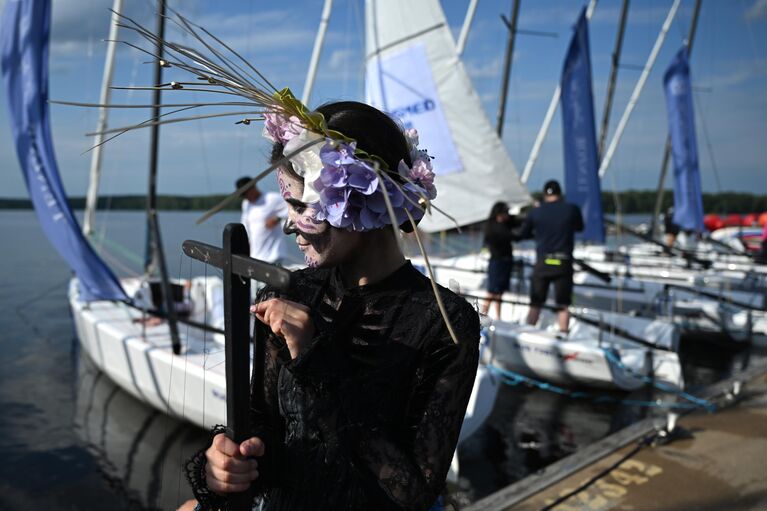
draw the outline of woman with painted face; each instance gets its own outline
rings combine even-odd
[[[278,171],[278,187],[290,210],[284,231],[294,236],[308,267],[295,273],[290,291],[262,290],[250,311],[258,318],[256,335],[267,337],[265,381],[253,381],[251,409],[254,436],[238,445],[222,434],[215,434],[211,446],[191,460],[188,469],[201,508],[225,507],[227,494],[253,488],[263,499],[266,510],[343,509],[429,509],[442,492],[477,369],[479,324],[477,312],[465,301],[421,275],[402,254],[391,221],[407,232],[423,214],[420,198],[436,196],[428,155],[416,150],[417,140],[380,111],[360,103],[339,101],[319,108],[328,130],[343,135],[345,142],[323,141],[296,156],[292,148],[311,142],[312,133],[284,119],[267,119],[266,131],[274,143],[273,162],[292,156]],[[384,176],[377,174],[378,167],[387,169]]]

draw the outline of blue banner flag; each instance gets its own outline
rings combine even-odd
[[[561,93],[565,180],[565,190],[568,201],[580,207],[584,222],[584,231],[578,235],[579,239],[601,243],[605,242],[605,234],[600,182],[598,174],[599,162],[597,152],[592,86],[588,24],[585,7],[579,16],[568,50],[562,72],[561,83]]]
[[[83,300],[128,300],[117,279],[85,239],[67,201],[56,162],[50,130],[48,100],[48,47],[50,30],[51,0],[7,0],[0,25],[0,50],[8,110],[10,114],[11,127],[22,172],[39,221],[47,237],[76,274],[80,282],[80,295]]]
[[[683,47],[677,54],[665,73],[663,81],[668,115],[669,131],[672,147],[672,158],[674,166],[674,209],[673,222],[683,230],[700,232],[704,230],[702,195],[698,158],[690,74],[687,48]]]

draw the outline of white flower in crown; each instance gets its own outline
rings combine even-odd
[[[417,130],[415,128],[405,129],[404,134],[410,148],[414,149],[418,147],[419,142],[419,138]]]
[[[315,143],[314,145],[289,158],[296,173],[304,179],[304,188],[302,202],[309,204],[317,203],[320,199],[319,194],[314,186],[314,182],[318,179],[323,168],[323,164],[320,157],[320,152],[324,144],[322,143]],[[323,136],[317,133],[304,129],[300,133],[288,141],[285,145],[283,155],[289,155],[308,143],[319,140],[324,140]]]

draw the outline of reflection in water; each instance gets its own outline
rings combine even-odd
[[[471,500],[475,500],[512,483],[550,464],[603,437],[626,424],[637,420],[636,410],[618,405],[595,404],[581,399],[572,399],[566,396],[539,389],[502,386],[497,399],[495,409],[484,426],[471,438],[466,440],[459,452],[463,482],[468,483]]]
[[[680,361],[682,362],[686,385],[688,389],[695,389],[729,377],[748,368],[752,357],[764,357],[765,353],[740,344],[728,344],[708,342],[702,342],[698,339],[687,337],[682,337],[680,345]]]
[[[181,469],[183,462],[207,440],[205,432],[186,423],[170,417],[138,401],[115,385],[109,378],[97,369],[86,355],[81,354],[78,367],[77,400],[75,409],[74,428],[89,453],[93,456],[106,483],[127,509],[153,510],[158,509],[175,509],[178,504],[191,497],[191,492]]]

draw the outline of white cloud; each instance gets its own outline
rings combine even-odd
[[[721,73],[714,75],[700,84],[701,86],[710,87],[715,91],[720,92],[724,89],[745,84],[757,78],[767,76],[767,60],[764,59],[746,62],[741,62],[736,69],[726,74]]]
[[[671,4],[658,6],[649,6],[639,3],[636,5],[631,5],[628,14],[628,23],[633,24],[657,24],[667,16]],[[620,16],[620,8],[617,6],[603,7],[598,6],[595,10],[590,23],[601,23],[616,24]],[[684,11],[684,7],[680,7],[680,14]]]
[[[337,71],[344,71],[353,67],[358,67],[361,60],[361,52],[350,49],[338,49],[332,51],[328,59],[328,65],[330,70]]]
[[[755,0],[752,6],[748,10],[745,14],[745,20],[753,20],[767,18],[767,0]]]
[[[469,74],[473,79],[481,79],[496,78],[500,75],[501,65],[501,57],[496,57],[491,61],[479,64],[472,62],[466,62],[466,67]]]

